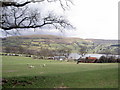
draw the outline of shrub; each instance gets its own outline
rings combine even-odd
[[[101,56],[99,60],[98,59],[97,63],[113,63],[120,62],[120,61],[119,57],[117,60],[114,56],[106,57],[108,56]]]

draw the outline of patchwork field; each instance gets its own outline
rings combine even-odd
[[[105,49],[109,48],[112,53],[117,54],[118,54],[118,45],[119,45],[117,40],[110,40],[94,39],[96,40],[92,39],[86,39],[70,37],[63,37],[51,35],[27,35],[23,36],[16,36],[4,38],[2,40],[2,44],[3,48],[2,46],[3,51],[6,51],[9,53],[8,51],[9,51],[8,49],[6,50],[6,47],[12,48],[13,47],[17,47],[17,48],[21,46],[22,47],[25,49],[33,50],[38,51],[40,51],[42,46],[42,49],[56,50],[57,49],[63,50],[64,49],[68,49],[72,50],[71,53],[78,52],[78,51],[80,47],[75,43],[78,42],[80,46],[81,45],[85,45],[87,44],[88,49],[89,47],[89,52],[87,53],[104,53]],[[15,50],[10,51],[12,52]]]
[[[116,63],[82,63],[76,64],[76,62],[57,61],[51,60],[40,60],[34,59],[27,57],[8,56],[3,56],[2,59],[2,68],[3,84],[3,88],[117,88],[118,86],[118,64]],[[31,68],[29,66],[35,66]],[[46,65],[43,67],[44,63]]]

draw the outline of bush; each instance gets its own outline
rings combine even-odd
[[[106,57],[105,56],[101,56],[97,62],[98,63],[105,63],[106,61]]]
[[[117,58],[116,62],[119,63],[120,63],[120,58]]]
[[[98,59],[97,63],[114,63],[118,62],[119,64],[120,60],[119,58],[117,59],[113,56],[108,57],[106,56],[101,56],[99,60]]]
[[[42,56],[35,56],[34,54],[33,59],[44,59],[44,57]]]

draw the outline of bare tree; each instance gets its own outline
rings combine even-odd
[[[112,56],[113,52],[112,49],[109,45],[108,47],[103,48],[105,49],[100,49],[102,50],[98,53],[103,54],[105,54],[107,58],[111,53]]]
[[[6,34],[9,34],[9,30],[10,32],[11,30],[16,29],[18,32],[19,30],[17,29],[23,29],[32,28],[36,29],[34,28],[41,28],[45,26],[52,26],[56,28],[57,29],[63,30],[61,29],[66,28],[72,27],[73,29],[73,27],[69,22],[64,16],[58,16],[53,13],[47,14],[49,15],[45,17],[41,17],[41,15],[42,12],[38,11],[40,10],[32,10],[28,7],[26,5],[33,2],[37,2],[38,1],[30,0],[32,1],[27,1],[23,3],[18,3],[14,1],[12,2],[4,2],[0,1],[1,4],[2,2],[2,7],[1,7],[2,9],[1,10],[2,14],[0,20],[1,18],[0,25],[1,25],[0,28],[6,32]],[[64,6],[63,2],[62,1],[64,0],[47,0],[48,2],[52,2],[59,1],[62,8],[65,9]],[[66,5],[68,6],[68,1],[72,3],[70,0],[65,0]],[[37,0],[40,2],[46,1],[44,0]]]
[[[87,43],[84,43],[80,44],[79,42],[75,42],[79,49],[78,51],[79,53],[82,57],[86,55],[88,52],[90,48],[88,47]]]
[[[79,52],[82,57],[86,55],[88,52],[87,46],[81,46],[83,45],[79,46],[80,50],[79,48]]]

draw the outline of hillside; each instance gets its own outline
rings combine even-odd
[[[3,47],[8,46],[13,47],[17,47],[18,45],[23,47],[27,47],[28,49],[37,50],[41,48],[46,48],[54,50],[55,49],[61,49],[67,47],[65,48],[75,49],[74,41],[75,42],[89,42],[86,40],[84,40],[80,38],[74,38],[64,37],[49,35],[29,35],[25,36],[16,36],[4,38],[2,40]]]
[[[72,43],[76,41],[87,41],[80,38],[70,38],[72,37],[68,38],[70,37],[66,38],[68,37],[64,37],[49,35],[27,35],[25,36],[16,36],[4,38],[2,39],[3,41],[8,40],[20,40],[25,41],[23,40],[27,41],[25,40],[29,41],[36,42],[45,42],[58,43],[66,43],[64,44]]]
[[[92,52],[96,53],[100,53],[102,49],[103,50],[104,50],[108,48],[109,47],[112,51],[116,50],[117,47],[113,47],[113,45],[117,45],[118,43],[118,41],[116,40],[110,40],[94,39],[86,39],[78,38],[68,37],[64,37],[49,35],[28,35],[24,36],[15,36],[4,38],[2,40],[3,49],[5,47],[14,47],[21,46],[28,49],[38,51],[42,49],[40,48],[45,49],[54,50],[61,49],[65,49],[65,48],[73,50],[71,51],[73,52],[77,52],[79,49],[78,45],[75,43],[77,42],[82,45],[85,44],[88,46],[86,47],[92,47],[92,49],[88,51],[90,52],[88,53],[92,53]]]
[[[94,42],[92,43],[103,44],[113,44],[118,43],[118,40],[110,40],[98,39],[87,39],[86,40]]]

